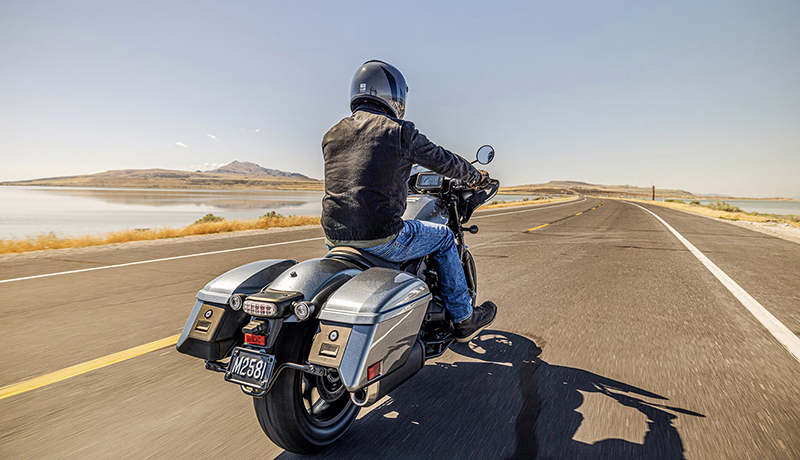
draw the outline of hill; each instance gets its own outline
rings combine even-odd
[[[306,176],[298,173],[286,172],[279,170],[265,168],[257,164],[250,162],[241,162],[236,160],[231,163],[208,172],[216,174],[235,174],[253,176],[265,176],[287,178],[301,180],[313,180]]]
[[[138,169],[112,170],[95,174],[44,178],[0,183],[0,185],[87,187],[130,188],[209,189],[246,189],[251,188],[281,190],[322,190],[324,185],[321,181],[296,173],[264,168],[254,163],[236,161],[211,171],[189,171],[162,169]]]
[[[509,194],[583,194],[617,196],[646,197],[650,197],[652,192],[651,187],[641,187],[629,185],[605,185],[576,181],[554,180],[546,183],[538,184],[532,184],[508,187],[502,187],[500,193]],[[656,197],[694,197],[695,195],[688,191],[676,189],[660,189],[656,187]]]
[[[0,183],[0,185],[122,188],[187,189],[256,189],[279,190],[303,190],[316,191],[323,190],[324,186],[322,181],[297,173],[265,168],[255,163],[237,160],[210,171],[190,171],[163,169],[139,169],[111,170],[95,174],[55,177]],[[501,188],[500,194],[585,194],[640,197],[651,197],[651,188],[626,185],[602,185],[579,181],[555,180],[546,183],[521,185]],[[696,197],[692,193],[682,190],[656,188],[657,197]]]

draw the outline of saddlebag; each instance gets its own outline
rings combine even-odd
[[[309,358],[310,363],[337,369],[347,390],[354,393],[395,372],[406,364],[416,341],[431,296],[427,284],[406,272],[385,268],[370,268],[346,282],[329,297],[319,313],[320,326],[313,343]]]
[[[233,348],[243,342],[242,328],[248,323],[250,316],[241,309],[241,302],[229,302],[232,296],[237,295],[245,296],[258,292],[288,268],[296,264],[294,260],[263,260],[244,265],[229,271],[211,281],[197,294],[195,303],[177,344],[177,348],[179,352],[210,361],[217,361],[228,356]],[[231,303],[237,308],[232,308]]]

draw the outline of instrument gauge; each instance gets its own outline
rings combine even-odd
[[[442,175],[435,173],[419,173],[417,177],[416,184],[416,188],[422,190],[429,190],[438,189],[442,186],[444,177]]]

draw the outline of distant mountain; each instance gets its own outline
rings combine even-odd
[[[279,170],[265,168],[257,164],[250,162],[241,162],[235,159],[233,162],[208,172],[220,174],[237,174],[242,175],[265,176],[288,178],[302,180],[312,180],[308,177],[298,173],[286,172]]]
[[[733,198],[733,196],[729,195],[714,193],[705,193],[701,194],[696,194],[697,196],[702,197],[708,197],[727,198]]]
[[[323,186],[321,181],[296,173],[264,168],[254,163],[236,161],[212,171],[188,171],[161,169],[138,169],[114,170],[86,175],[56,177],[0,183],[0,185],[94,187],[161,188],[192,189],[246,189],[309,190],[322,190]]]
[[[579,181],[556,180],[552,180],[544,184],[530,184],[533,185],[538,185],[552,187],[596,187],[596,185],[585,182]]]
[[[505,187],[501,188],[501,193],[516,194],[587,194],[621,196],[639,196],[650,197],[653,190],[649,187],[641,187],[629,185],[610,185],[594,184],[578,181],[554,180],[546,183],[538,184],[530,184],[517,186]],[[656,186],[656,196],[661,197],[691,197],[695,195],[690,192],[677,189],[662,189]]]

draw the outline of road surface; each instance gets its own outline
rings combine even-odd
[[[495,458],[800,459],[800,362],[780,339],[672,232],[646,208],[664,220],[795,337],[800,333],[800,245],[707,218],[655,206],[583,197],[573,202],[477,212],[478,235],[467,235],[479,272],[479,300],[492,299],[500,306],[496,323],[470,344],[455,346],[376,406],[364,410],[348,435],[318,458]],[[0,459],[148,458],[201,459],[299,458],[277,448],[261,433],[249,398],[196,360],[165,347],[77,375],[57,374],[52,383],[26,392],[23,382],[179,334],[198,290],[213,277],[238,265],[266,258],[307,259],[325,254],[320,228],[304,228],[287,231],[139,244],[0,258],[0,370],[0,385],[23,391],[0,399]]]

